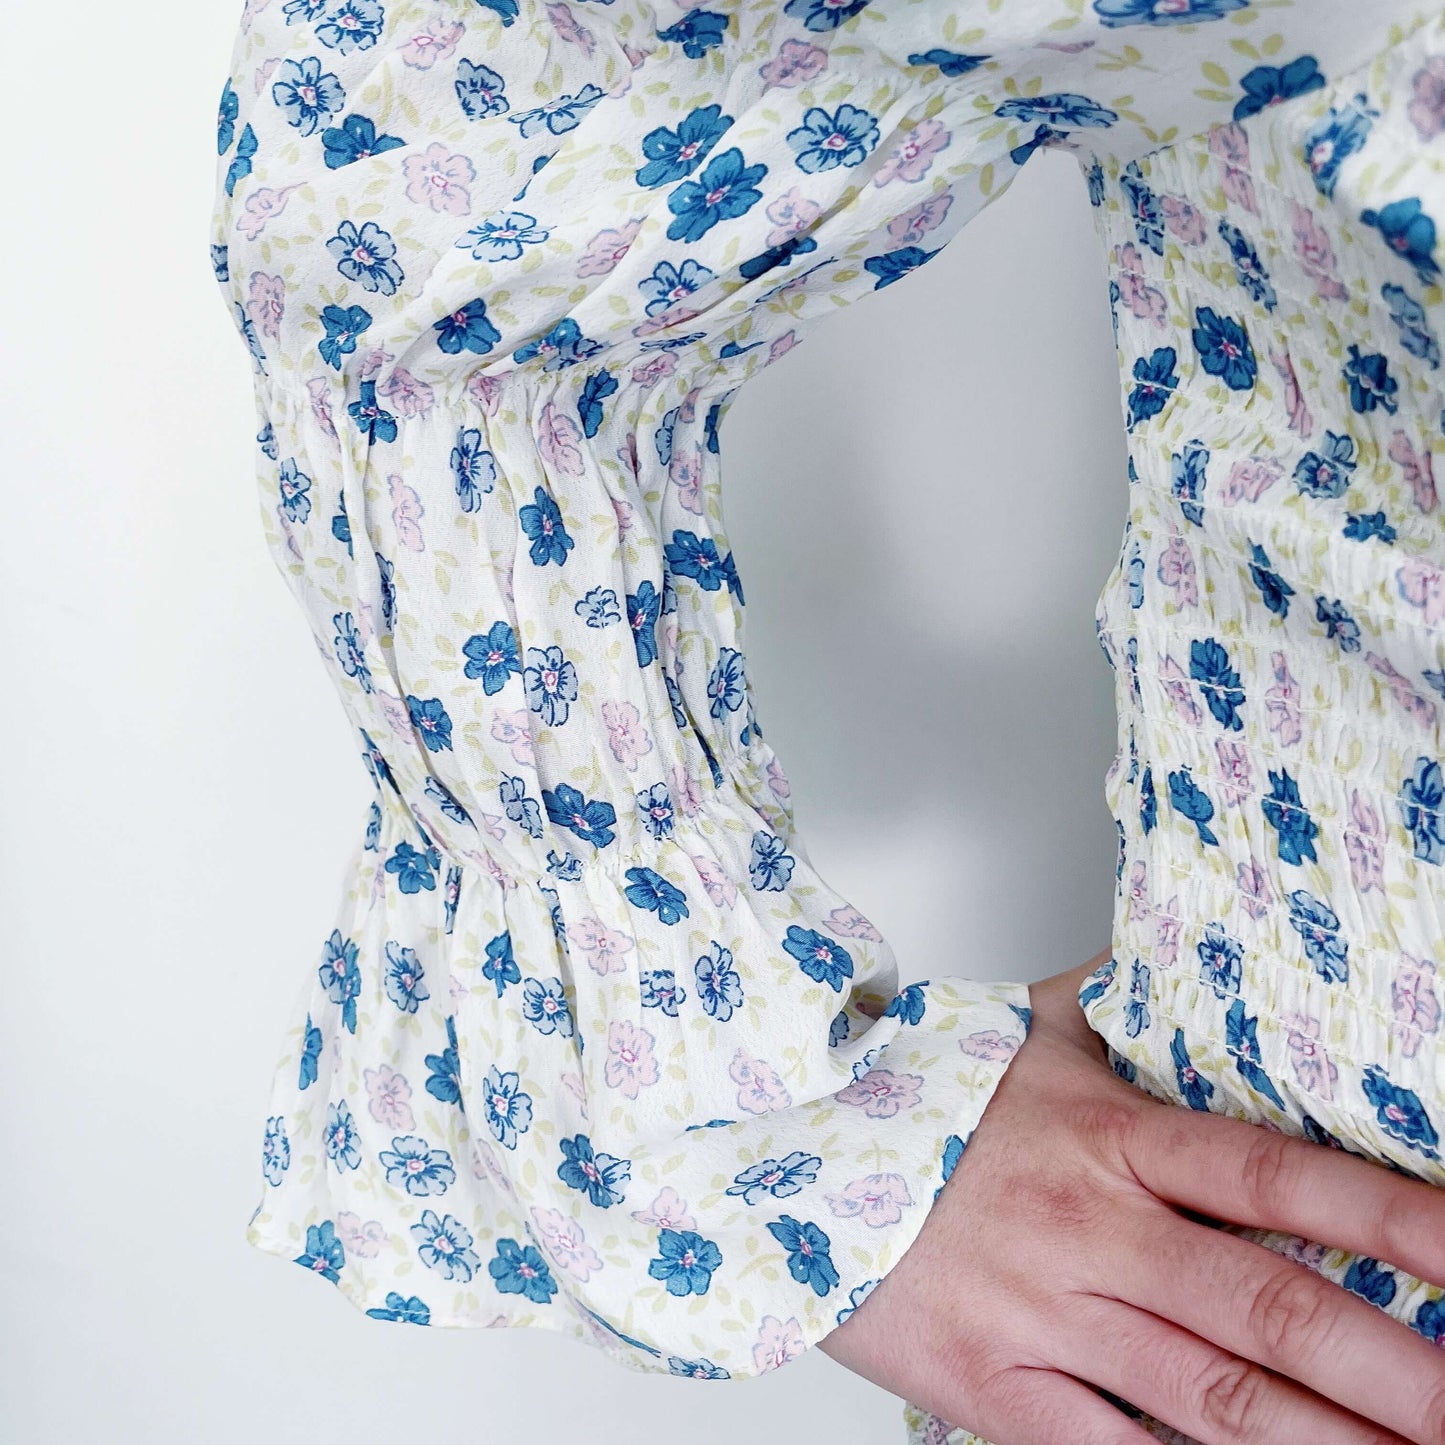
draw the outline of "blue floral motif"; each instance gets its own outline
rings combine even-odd
[[[1332,108],[1306,132],[1302,145],[1303,158],[1313,177],[1318,191],[1327,198],[1332,198],[1343,162],[1362,149],[1379,112],[1369,106],[1365,95],[1360,92],[1342,107]]]
[[[1103,24],[1110,27],[1141,25],[1161,26],[1188,25],[1221,18],[1247,7],[1249,0],[1093,0],[1093,7]]]
[[[311,486],[311,478],[299,471],[295,458],[289,458],[280,464],[278,471],[278,488],[281,498],[279,509],[289,521],[304,524],[309,517],[311,510],[311,502],[308,494]]]
[[[1281,67],[1259,65],[1247,72],[1240,81],[1243,94],[1233,109],[1233,120],[1241,121],[1275,104],[1323,88],[1326,83],[1315,56],[1305,54]]]
[[[706,1380],[717,1380],[731,1378],[729,1372],[706,1359],[690,1360],[677,1356],[668,1356],[669,1373],[675,1376]]]
[[[924,52],[910,53],[907,57],[907,64],[917,66],[937,65],[943,75],[951,78],[970,73],[993,57],[988,55],[963,53],[936,47]]]
[[[831,1258],[829,1237],[816,1223],[800,1221],[788,1215],[784,1215],[765,1226],[786,1252],[790,1275],[797,1282],[808,1285],[818,1297],[822,1297],[839,1284],[839,1276]]]
[[[567,530],[557,503],[541,485],[534,487],[534,501],[519,508],[519,521],[525,536],[530,539],[529,556],[534,565],[543,566],[549,563],[565,565],[567,554],[576,543]]]
[[[749,874],[753,889],[760,891],[784,891],[791,879],[796,860],[788,851],[782,839],[764,830],[757,830],[752,836]]]
[[[546,648],[529,647],[526,652],[525,663],[522,674],[527,704],[530,710],[538,715],[546,726],[563,726],[568,719],[571,704],[579,696],[579,685],[576,667],[565,655],[560,647],[554,645]]]
[[[627,617],[634,641],[638,667],[646,667],[658,658],[656,626],[660,614],[661,596],[651,579],[644,579],[639,585],[637,593],[626,595]]]
[[[519,1135],[527,1131],[532,1121],[532,1097],[521,1089],[519,1076],[516,1072],[502,1071],[494,1064],[489,1070],[481,1090],[483,1097],[485,1118],[493,1136],[507,1149],[515,1149]]]
[[[424,698],[408,693],[405,699],[408,710],[409,720],[429,752],[448,751],[452,749],[452,721],[440,698]]]
[[[692,110],[674,128],[659,127],[645,134],[641,151],[648,161],[636,171],[637,184],[651,188],[681,180],[690,173],[704,160],[711,149],[733,123],[733,118],[722,113],[720,106],[714,104]]]
[[[441,1102],[461,1106],[459,1051],[454,1018],[449,1015],[446,1020],[447,1046],[438,1054],[426,1054],[423,1059],[429,1071],[425,1084],[426,1092]]]
[[[1357,464],[1354,439],[1347,434],[1326,430],[1322,452],[1307,451],[1296,466],[1293,475],[1301,493],[1312,498],[1321,499],[1341,496],[1350,487],[1352,474]]]
[[[1340,931],[1340,920],[1332,908],[1305,889],[1295,889],[1288,896],[1289,922],[1302,938],[1306,958],[1322,978],[1329,982],[1347,983],[1349,977],[1348,942]]]
[[[414,894],[422,890],[434,891],[436,886],[435,871],[440,865],[440,854],[432,847],[423,852],[404,840],[398,843],[391,856],[384,865],[385,871],[396,876],[401,893]]]
[[[1146,765],[1140,783],[1140,818],[1145,837],[1149,834],[1157,824],[1157,796],[1152,774],[1152,767]]]
[[[802,971],[815,981],[825,983],[836,992],[841,992],[844,979],[853,976],[854,969],[851,957],[843,946],[817,931],[794,924],[789,926],[784,942],[785,950],[796,959]]]
[[[1376,1109],[1378,1122],[1387,1134],[1421,1153],[1427,1159],[1440,1162],[1438,1133],[1418,1095],[1409,1089],[1392,1083],[1377,1064],[1372,1063],[1365,1066],[1362,1088],[1367,1099]]]
[[[878,144],[880,135],[877,119],[866,110],[846,102],[831,113],[818,105],[807,108],[800,125],[787,132],[785,138],[794,151],[797,168],[811,174],[841,167],[852,167],[861,164]]]
[[[1196,949],[1200,962],[1200,983],[1209,985],[1221,1000],[1238,994],[1241,986],[1243,946],[1240,941],[1229,936],[1220,922],[1212,922],[1207,927]]]
[[[358,963],[358,946],[353,940],[343,937],[339,930],[334,929],[324,945],[322,962],[318,970],[319,983],[331,1001],[340,1005],[342,1023],[350,1033],[355,1033],[357,1021],[357,1000],[361,991],[361,978]]]
[[[669,239],[696,243],[711,229],[724,221],[742,216],[763,198],[758,186],[769,170],[765,164],[748,165],[739,149],[732,146],[709,160],[697,179],[686,179],[667,195],[667,205],[675,216],[665,232]]]
[[[337,169],[406,145],[406,141],[396,135],[378,134],[374,121],[360,114],[346,116],[340,126],[326,129],[322,134],[325,165],[331,169]]]
[[[1176,1027],[1171,1043],[1170,1053],[1175,1069],[1178,1088],[1188,1106],[1197,1111],[1208,1111],[1209,1102],[1215,1091],[1214,1084],[1193,1066],[1188,1053],[1182,1028]]]
[[[1129,1037],[1136,1037],[1151,1026],[1152,1021],[1148,1004],[1150,992],[1151,969],[1149,965],[1136,958],[1131,965],[1130,983],[1125,1010],[1125,1029]]]
[[[1386,514],[1382,511],[1368,513],[1347,513],[1347,520],[1342,532],[1345,538],[1363,543],[1376,538],[1389,546],[1397,540],[1397,530],[1388,522]]]
[[[348,1103],[344,1098],[329,1104],[323,1137],[327,1156],[339,1172],[359,1169],[362,1159],[358,1131]]]
[[[491,696],[503,690],[510,678],[521,674],[522,668],[516,635],[510,624],[505,621],[496,621],[485,634],[474,634],[463,644],[462,651],[467,660],[463,670],[466,678],[482,680],[484,694]]]
[[[743,1003],[744,995],[740,974],[733,966],[733,953],[715,940],[711,940],[708,951],[696,959],[694,969],[697,987],[697,996],[707,1014],[720,1022],[726,1022]]]
[[[1386,282],[1381,288],[1381,295],[1389,310],[1391,319],[1399,331],[1401,344],[1405,350],[1427,362],[1433,370],[1439,368],[1441,356],[1439,340],[1429,326],[1425,307],[1400,285]]]
[[[217,155],[224,155],[233,143],[235,135],[235,124],[239,114],[239,98],[228,77],[224,84],[218,107],[217,130]]]
[[[631,1169],[630,1161],[595,1150],[588,1136],[580,1133],[573,1137],[560,1139],[560,1147],[563,1158],[556,1171],[559,1178],[569,1187],[585,1194],[593,1205],[599,1208],[607,1208],[624,1202]]]
[[[1325,625],[1327,636],[1337,642],[1342,651],[1347,653],[1356,652],[1360,649],[1360,628],[1340,599],[1329,600],[1320,595],[1316,600],[1316,619]]]
[[[313,56],[299,60],[286,60],[277,68],[271,90],[272,99],[281,110],[285,120],[303,136],[310,136],[320,128],[323,121],[340,112],[345,102],[345,91],[336,75],[322,70],[322,60]]]
[[[334,1221],[328,1219],[317,1225],[309,1225],[307,1229],[303,1253],[295,1257],[295,1262],[334,1283],[339,1283],[340,1270],[345,1266],[344,1249],[340,1240],[336,1237]]]
[[[884,1017],[897,1017],[910,1026],[917,1026],[925,1016],[927,1004],[923,990],[924,984],[912,984],[897,992],[884,1011]]]
[[[1373,411],[1378,407],[1393,415],[1397,408],[1398,381],[1390,374],[1386,357],[1381,353],[1361,354],[1359,347],[1352,343],[1349,347],[1349,358],[1343,369],[1352,408],[1357,412],[1364,413]]]
[[[477,297],[433,323],[438,349],[448,355],[458,355],[464,351],[483,355],[489,353],[500,339],[500,333],[487,316],[485,303]]]
[[[1439,761],[1424,755],[1417,757],[1413,773],[1403,781],[1399,794],[1398,803],[1403,824],[1411,839],[1414,857],[1424,862],[1439,866],[1445,863],[1445,773]]]
[[[1218,846],[1218,838],[1207,825],[1216,813],[1213,803],[1191,778],[1190,769],[1186,766],[1169,773],[1168,780],[1170,801],[1175,811],[1195,824],[1201,844]]]
[[[1252,560],[1248,569],[1250,577],[1259,591],[1267,609],[1282,618],[1288,616],[1289,600],[1294,594],[1294,589],[1275,571],[1266,551],[1257,544],[1252,544],[1251,551]]]
[[[1156,348],[1148,358],[1141,357],[1136,360],[1133,367],[1134,384],[1127,399],[1127,423],[1130,431],[1141,422],[1158,415],[1179,384],[1176,368],[1177,356],[1173,347]]]
[[[414,949],[402,945],[394,940],[388,940],[385,945],[387,968],[384,985],[387,996],[403,1013],[417,1014],[420,1003],[432,997],[424,982],[425,974],[424,969]]]
[[[371,1318],[391,1322],[407,1323],[419,1326],[430,1326],[430,1309],[419,1296],[404,1296],[396,1291],[391,1291],[386,1295],[383,1307],[374,1307],[366,1310],[366,1315]]]
[[[1387,246],[1413,267],[1421,285],[1430,286],[1441,270],[1433,257],[1436,240],[1436,228],[1433,219],[1424,211],[1418,198],[1410,197],[1393,202],[1377,210],[1371,208],[1362,211],[1360,219],[1365,224],[1378,229]]]
[[[713,719],[721,719],[725,712],[736,712],[743,702],[746,692],[743,655],[735,649],[723,646],[719,651],[719,657],[709,677],[706,694],[712,699],[709,711]]]
[[[1240,731],[1244,727],[1238,711],[1246,701],[1239,674],[1231,665],[1227,650],[1214,638],[1191,641],[1190,654],[1190,676],[1199,686],[1209,711],[1222,726],[1229,730]]]
[[[634,906],[657,913],[660,922],[667,925],[676,924],[681,918],[690,916],[685,893],[652,869],[644,866],[634,866],[625,871],[628,884],[624,894]]]
[[[348,405],[347,410],[359,432],[367,437],[368,443],[395,441],[398,431],[396,420],[393,414],[383,408],[376,399],[376,383],[370,379],[361,383],[359,399]]]
[[[652,969],[639,972],[639,994],[641,1005],[645,1008],[657,1008],[668,1017],[678,1017],[678,1005],[686,1000],[687,994],[676,982],[675,972],[670,969]]]
[[[1367,1257],[1358,1257],[1352,1260],[1341,1283],[1343,1287],[1381,1309],[1386,1308],[1393,1300],[1397,1291],[1396,1279],[1392,1271],[1387,1268],[1382,1268],[1377,1260]]]
[[[316,26],[315,32],[319,41],[345,55],[354,51],[372,48],[382,33],[384,22],[384,12],[379,0],[341,0]]]
[[[714,278],[713,271],[694,258],[686,258],[679,264],[667,260],[659,261],[651,274],[638,282],[639,289],[646,299],[645,314],[653,316],[668,312]]]
[[[650,1277],[663,1282],[668,1294],[679,1297],[694,1294],[703,1295],[709,1290],[712,1275],[722,1262],[722,1254],[717,1245],[694,1231],[664,1228],[659,1231],[658,1256],[649,1262],[648,1271]]]
[[[1268,310],[1273,310],[1277,303],[1277,295],[1254,245],[1242,231],[1222,217],[1218,224],[1218,232],[1230,251],[1238,282],[1251,297]]]
[[[316,347],[323,360],[334,369],[340,370],[342,357],[355,352],[358,339],[372,324],[372,315],[359,305],[344,307],[329,303],[320,313],[325,335]]]
[[[1164,221],[1161,202],[1144,179],[1137,162],[1130,162],[1121,175],[1120,182],[1121,191],[1128,205],[1139,243],[1162,257],[1164,249]]]
[[[1261,807],[1266,820],[1277,832],[1277,850],[1281,862],[1299,865],[1306,859],[1312,862],[1318,861],[1313,839],[1319,836],[1320,829],[1301,802],[1298,783],[1283,766],[1279,772],[1269,770],[1271,793],[1262,800]]]
[[[313,1023],[311,1016],[308,1012],[303,1030],[303,1034],[298,1066],[297,1089],[303,1091],[316,1082],[319,1075],[319,1063],[321,1050],[324,1042],[322,1030]]]
[[[409,1232],[417,1248],[418,1255],[424,1265],[449,1281],[469,1283],[481,1261],[472,1248],[474,1237],[461,1221],[448,1214],[440,1216],[432,1208],[426,1208],[417,1224],[412,1225]]]
[[[490,939],[485,948],[486,959],[481,968],[483,976],[494,984],[498,999],[502,996],[506,988],[521,981],[520,969],[516,961],[509,929]]]
[[[727,14],[703,9],[692,9],[687,12],[681,20],[657,33],[659,39],[665,42],[678,42],[686,56],[692,59],[700,58],[709,50],[722,44],[729,22]]]
[[[262,1172],[268,1184],[278,1186],[290,1163],[291,1150],[283,1116],[273,1116],[267,1118],[262,1147]]]
[[[788,0],[783,10],[789,16],[803,21],[807,29],[814,32],[824,32],[840,26],[853,16],[866,8],[870,0]]]
[[[527,245],[539,245],[547,240],[551,231],[538,224],[536,217],[518,210],[503,210],[493,214],[468,231],[454,243],[456,248],[470,251],[473,259],[489,263],[520,259]]]
[[[616,814],[612,804],[604,800],[587,800],[580,791],[568,784],[559,784],[556,789],[542,789],[542,802],[549,819],[599,848],[605,847],[616,839],[611,827],[616,821]]]
[[[543,131],[555,135],[561,135],[576,128],[588,111],[602,100],[605,93],[596,84],[588,82],[576,94],[563,94],[548,100],[543,105],[509,116],[510,122],[518,126],[520,135],[526,138]]]
[[[1226,1015],[1226,1050],[1233,1059],[1239,1072],[1253,1088],[1270,1100],[1278,1109],[1285,1110],[1285,1105],[1269,1075],[1262,1066],[1262,1056],[1257,1037],[1257,1018],[1246,1015],[1243,998],[1236,998],[1231,1004]]]
[[[393,1137],[391,1149],[379,1151],[378,1160],[386,1172],[386,1183],[400,1187],[413,1196],[433,1196],[442,1194],[456,1180],[455,1168],[451,1155],[444,1149],[431,1147],[426,1140],[414,1135]]]
[[[727,1195],[740,1197],[750,1207],[765,1198],[786,1198],[798,1194],[805,1186],[815,1182],[823,1161],[821,1157],[794,1150],[782,1159],[769,1157],[742,1170],[726,1190]]]
[[[864,268],[877,277],[874,290],[881,289],[900,280],[912,271],[938,254],[937,249],[930,250],[914,245],[907,245],[877,256],[865,258]]]
[[[228,196],[233,195],[236,187],[240,181],[252,173],[253,161],[258,149],[258,141],[252,126],[248,122],[243,128],[231,163],[228,168],[225,180],[225,191]]]
[[[1195,324],[1192,331],[1192,339],[1204,371],[1221,379],[1229,390],[1248,390],[1254,386],[1257,372],[1257,363],[1247,332],[1241,323],[1231,317],[1218,314],[1209,306],[1195,307]]]
[[[350,219],[341,222],[335,234],[326,243],[326,249],[335,261],[337,270],[346,280],[360,283],[365,290],[387,296],[394,294],[404,277],[403,269],[396,259],[396,246],[391,234],[370,221],[365,221],[359,229]]]
[[[459,60],[454,90],[464,115],[471,120],[483,119],[504,113],[511,107],[504,91],[505,83],[502,76],[484,64],[472,62],[464,58]]]

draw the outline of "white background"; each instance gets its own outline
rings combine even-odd
[[[834,1445],[897,1445],[900,1405],[814,1351],[774,1375],[735,1386],[630,1375],[589,1348],[545,1334],[412,1330],[369,1320],[301,1270],[249,1248],[241,1236],[256,1198],[266,1091],[290,1004],[330,918],[342,863],[371,789],[331,685],[263,543],[253,487],[249,364],[213,283],[207,251],[216,100],[228,63],[239,0],[7,6],[0,27],[6,218],[0,233],[0,484],[4,487],[0,837],[0,1212],[0,1381],[6,1445],[360,1445],[826,1441]],[[761,723],[789,775],[813,862],[894,941],[907,979],[948,973],[1031,980],[1074,966],[1108,943],[1115,845],[1101,780],[1114,745],[1110,674],[1093,637],[1093,609],[1123,528],[1124,456],[1105,284],[1081,179],[1069,158],[1040,153],[1014,188],[924,269],[834,318],[740,394],[722,428],[728,523],[750,607],[750,666]],[[879,732],[906,738],[907,772],[879,768]]]

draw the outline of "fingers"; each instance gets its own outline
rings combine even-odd
[[[1301,1266],[1240,1237],[1170,1216],[1157,1228],[1142,1232],[1107,1284],[1118,1300],[1173,1322],[1233,1356],[1262,1365],[1411,1441],[1437,1445],[1445,1438],[1445,1353],[1371,1303]],[[1239,1384],[1244,1391],[1262,1390],[1257,1380]]]
[[[1134,1138],[1125,1142],[1126,1160],[1140,1182],[1160,1199],[1239,1224],[1277,1229],[1390,1263],[1426,1282],[1445,1285],[1445,1189],[1401,1176],[1369,1160],[1222,1115],[1168,1109],[1144,1114]]]
[[[1060,1367],[1111,1392],[1204,1445],[1302,1445],[1379,1445],[1400,1440],[1307,1390],[1176,1325],[1117,1300],[1093,1295],[1078,1297],[1076,1325],[1059,1361]]]
[[[1055,1370],[1017,1366],[995,1379],[987,1405],[987,1415],[967,1427],[996,1445],[1158,1445],[1155,1438],[1081,1382]]]

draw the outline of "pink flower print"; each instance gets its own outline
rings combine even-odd
[[[435,403],[433,388],[427,383],[416,378],[404,367],[398,365],[378,384],[378,391],[389,401],[396,412],[407,417],[425,416]]]
[[[770,345],[768,356],[769,364],[776,361],[799,343],[796,332],[790,329],[775,339]]]
[[[967,1056],[986,1061],[1005,1061],[1011,1059],[1022,1043],[1022,1038],[1012,1035],[1003,1035],[993,1028],[974,1032],[959,1039],[959,1048]],[[897,1112],[896,1107],[890,1112],[876,1111],[865,1106],[865,1112],[881,1117],[888,1117]],[[918,1102],[916,1098],[902,1098],[898,1108]],[[865,1083],[876,1074],[888,1072],[884,1070],[874,1070],[861,1082]],[[901,1074],[900,1079],[913,1080],[914,1076]],[[915,1079],[916,1084],[922,1085],[922,1079]]]
[[[1286,1032],[1288,1052],[1297,1079],[1305,1090],[1327,1101],[1334,1098],[1334,1085],[1338,1078],[1338,1069],[1330,1059],[1320,1040],[1321,1025],[1318,1019],[1296,1013],[1285,1013],[1280,1021]]]
[[[738,1107],[749,1113],[760,1115],[789,1107],[792,1102],[791,1096],[774,1068],[763,1059],[751,1057],[738,1048],[729,1067],[729,1077],[739,1086],[737,1099]]]
[[[429,70],[440,60],[448,59],[466,30],[462,24],[448,20],[444,14],[437,13],[398,51],[404,65],[421,70]]]
[[[489,416],[495,415],[500,401],[502,382],[502,376],[478,373],[470,378],[465,389],[468,396]]]
[[[631,377],[633,381],[645,387],[650,387],[672,375],[676,371],[677,361],[676,351],[671,350],[651,353],[648,358],[632,368]],[[635,450],[633,471],[635,471]]]
[[[1137,860],[1132,864],[1128,889],[1128,916],[1132,918],[1147,918],[1152,910],[1147,888],[1147,866],[1143,860]]]
[[[1199,726],[1202,716],[1200,708],[1192,695],[1189,678],[1171,655],[1165,654],[1160,661],[1159,674],[1166,695],[1183,721],[1192,726]]]
[[[635,510],[631,503],[614,495],[611,499],[618,529],[619,540],[625,539],[635,524]]]
[[[606,228],[596,233],[586,244],[576,268],[576,274],[580,277],[599,276],[609,274],[627,252],[635,239],[644,218],[638,217],[627,222],[620,228]]]
[[[781,803],[785,803],[791,796],[791,784],[784,771],[780,761],[775,755],[769,759],[765,772],[770,792]]]
[[[608,1028],[607,1056],[604,1068],[604,1079],[609,1087],[616,1089],[629,1099],[636,1099],[641,1089],[657,1083],[661,1074],[653,1050],[655,1041],[653,1035],[630,1020],[611,1021]]]
[[[1165,193],[1160,199],[1161,209],[1167,231],[1183,245],[1201,245],[1206,240],[1206,227],[1203,214],[1185,197]]]
[[[1445,131],[1445,56],[1433,54],[1415,74],[1412,81],[1412,99],[1407,109],[1407,115],[1422,141],[1428,141]]]
[[[1249,755],[1246,747],[1242,742],[1218,738],[1215,745],[1220,769],[1220,791],[1225,806],[1240,806],[1250,795],[1252,788],[1252,779]]]
[[[590,58],[595,49],[595,36],[592,31],[580,23],[569,7],[557,0],[557,3],[548,3],[545,8],[548,18],[557,34],[563,41],[575,44]]]
[[[661,1229],[665,1228],[680,1231],[697,1229],[696,1220],[691,1216],[688,1203],[670,1186],[664,1186],[656,1196],[648,1208],[632,1211],[632,1217],[640,1223]]]
[[[935,156],[947,148],[951,140],[951,132],[935,118],[925,118],[903,135],[874,175],[874,186],[881,187],[895,180],[911,183],[922,180],[932,167]]]
[[[1294,1236],[1287,1242],[1284,1252],[1285,1257],[1306,1267],[1317,1273],[1322,1272],[1328,1247],[1318,1242],[1305,1240],[1299,1236]]]
[[[568,943],[584,952],[593,971],[601,975],[625,971],[626,956],[635,947],[635,940],[624,932],[610,929],[597,917],[585,916],[568,924]]]
[[[766,215],[774,224],[774,228],[766,235],[766,244],[771,247],[780,246],[795,236],[808,230],[822,212],[819,204],[807,198],[801,190],[795,185],[771,202],[766,209]]]
[[[931,231],[941,225],[946,218],[953,200],[953,193],[946,191],[922,201],[890,222],[887,229],[890,239],[898,246],[916,244]]]
[[[1436,709],[1433,703],[1416,691],[1408,679],[1395,668],[1389,660],[1370,651],[1365,656],[1365,661],[1384,681],[1396,703],[1415,721],[1423,726],[1433,727],[1436,717]]]
[[[876,1067],[835,1094],[838,1102],[862,1108],[869,1118],[892,1118],[905,1109],[911,1109],[919,1103],[923,1077]],[[993,1052],[1003,1046],[995,1031],[990,1030],[960,1041],[960,1047],[968,1053],[970,1040],[977,1040],[990,1051],[981,1056],[989,1058],[1010,1057],[1012,1053]]]
[[[798,39],[787,39],[769,61],[760,68],[760,74],[769,87],[793,88],[814,80],[826,68],[828,56],[824,49]]]
[[[1162,327],[1166,324],[1166,302],[1163,293],[1148,285],[1143,270],[1140,254],[1133,243],[1127,243],[1118,249],[1116,260],[1116,273],[1121,299],[1135,317],[1148,321],[1155,326]]]
[[[283,278],[256,271],[250,278],[246,312],[260,333],[279,340],[279,325],[285,310],[285,284]]]
[[[382,1222],[373,1220],[363,1222],[357,1214],[349,1211],[338,1211],[335,1220],[335,1230],[347,1256],[366,1258],[375,1258],[389,1239],[387,1232]],[[402,1127],[410,1128],[410,1124]]]
[[[1305,273],[1314,279],[1318,296],[1325,299],[1344,299],[1348,293],[1335,273],[1336,262],[1330,237],[1309,208],[1294,201],[1292,215],[1294,250]]]
[[[805,1347],[799,1322],[795,1317],[784,1321],[766,1314],[761,1321],[758,1337],[752,1352],[755,1369],[760,1374],[777,1369],[803,1353]]]
[[[640,712],[634,704],[623,701],[603,701],[600,712],[608,734],[609,746],[616,760],[630,771],[636,771],[641,757],[652,751],[653,743],[648,731],[642,724]]]
[[[1256,920],[1263,918],[1274,898],[1266,871],[1259,861],[1252,857],[1238,865],[1236,875],[1242,903],[1247,913]]]
[[[676,488],[679,504],[687,511],[701,515],[704,509],[702,493],[702,480],[703,458],[701,445],[694,445],[674,448],[668,469],[669,482]]]
[[[530,713],[525,709],[499,710],[494,714],[490,731],[494,739],[508,746],[512,758],[521,765],[534,763],[534,742],[530,728]]]
[[[1392,435],[1387,454],[1402,470],[1412,489],[1417,510],[1427,514],[1435,510],[1438,499],[1433,473],[1432,455],[1428,447],[1417,453],[1408,435],[1403,430],[1396,430]]]
[[[1211,127],[1209,134],[1209,147],[1221,172],[1221,185],[1227,199],[1250,213],[1257,214],[1257,203],[1252,179],[1248,169],[1250,160],[1248,136],[1239,124],[1230,123]]]
[[[1361,894],[1372,890],[1383,891],[1383,861],[1384,833],[1377,810],[1357,789],[1351,789],[1350,821],[1344,830],[1344,840],[1354,884]]]
[[[1181,608],[1197,606],[1198,602],[1198,590],[1196,566],[1192,551],[1184,538],[1177,534],[1170,537],[1168,545],[1160,555],[1156,570],[1159,580],[1174,592],[1175,605]]]
[[[476,179],[475,167],[465,155],[454,153],[442,142],[432,142],[423,152],[411,154],[404,160],[403,171],[407,183],[405,193],[408,200],[428,207],[431,211],[458,216],[465,215],[471,208],[470,184]]]
[[[1436,988],[1436,965],[1404,952],[1391,984],[1391,1000],[1393,1015],[1391,1031],[1405,1057],[1412,1058],[1417,1054],[1424,1035],[1438,1032],[1441,1025],[1441,1004]]]
[[[701,854],[690,854],[691,859],[710,901],[717,907],[730,909],[735,905],[737,897],[737,886],[716,860]]]
[[[378,345],[360,354],[358,370],[361,379],[371,379],[377,376],[385,365],[394,360],[394,355]]]
[[[840,1193],[828,1193],[825,1197],[834,1215],[843,1218],[858,1218],[869,1228],[878,1228],[900,1222],[904,1208],[914,1203],[904,1177],[896,1173],[873,1173],[849,1182]]]
[[[1264,694],[1269,730],[1277,734],[1284,746],[1293,746],[1301,741],[1302,731],[1299,684],[1289,672],[1286,655],[1281,651],[1272,652],[1272,667],[1275,684]]]
[[[1155,913],[1155,938],[1154,957],[1160,967],[1171,967],[1176,962],[1180,931],[1179,900],[1176,894],[1166,905]]]
[[[702,795],[701,786],[697,779],[689,774],[682,764],[673,764],[669,771],[668,780],[668,789],[675,812],[685,817],[694,817],[702,808]]]
[[[414,1117],[410,1103],[412,1088],[407,1079],[385,1062],[364,1071],[364,1080],[369,1100],[369,1112],[373,1118],[387,1127],[399,1132],[409,1132],[414,1126]]]
[[[1243,501],[1254,503],[1283,475],[1283,467],[1278,461],[1268,458],[1251,457],[1238,460],[1233,465],[1220,490],[1220,500],[1223,505],[1231,506]]]
[[[274,72],[280,63],[279,57],[273,57],[266,58],[257,68],[253,78],[254,92],[259,96],[270,81]]]
[[[831,911],[823,920],[829,930],[839,936],[866,940],[874,942],[883,942],[883,937],[875,925],[854,906],[845,904]]]
[[[580,444],[581,436],[580,428],[552,400],[543,405],[537,436],[541,458],[554,470],[566,476],[576,477],[582,475],[584,466]]]
[[[1314,429],[1314,420],[1305,401],[1288,351],[1276,351],[1270,349],[1269,358],[1283,384],[1287,424],[1290,430],[1303,437],[1307,437]]]
[[[255,240],[270,221],[282,213],[290,196],[300,188],[299,184],[277,189],[261,187],[248,194],[235,229],[245,235],[248,240]]]
[[[1440,569],[1419,558],[1410,558],[1396,573],[1398,590],[1402,598],[1421,611],[1423,622],[1432,628],[1445,619],[1445,576]]]
[[[578,1222],[556,1210],[533,1206],[531,1213],[543,1246],[552,1260],[563,1272],[580,1281],[587,1281],[592,1274],[602,1268],[602,1260],[586,1241],[584,1231]]]

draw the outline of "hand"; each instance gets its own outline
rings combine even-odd
[[[1420,1279],[1445,1283],[1445,1191],[1351,1155],[1239,1120],[1165,1104],[1115,1076],[1076,999],[1084,979],[1104,956],[1031,986],[1032,1024],[915,1242],[861,1306],[819,1346],[847,1368],[998,1445],[1154,1445],[1153,1437],[1090,1386],[1099,1387],[1207,1445],[1369,1445],[1445,1443],[1445,1351],[1342,1287],[1205,1219],[1280,1230],[1390,1262]]]

